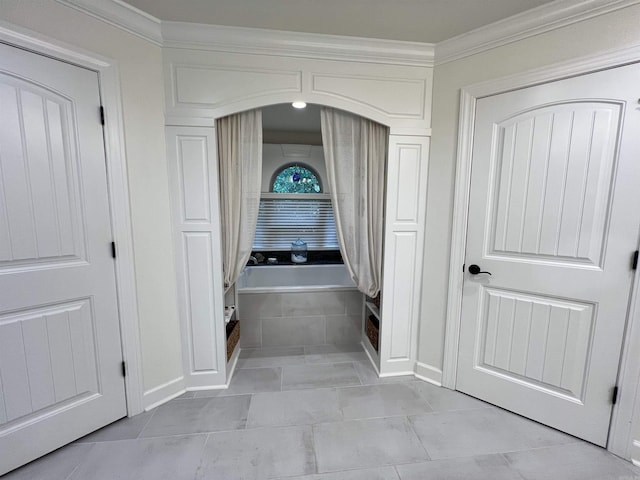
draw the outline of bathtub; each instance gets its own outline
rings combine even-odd
[[[237,293],[262,293],[307,292],[335,290],[352,290],[356,288],[345,265],[340,264],[336,265],[281,265],[259,266],[247,266],[237,282]]]
[[[244,348],[267,347],[294,347],[333,344],[348,344],[359,343],[362,337],[363,295],[357,289],[344,265],[301,265],[281,266],[248,266],[241,275],[236,285],[238,316],[241,326],[240,344]]]

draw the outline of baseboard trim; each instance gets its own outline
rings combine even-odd
[[[419,379],[440,387],[442,386],[442,370],[426,364],[420,362],[416,362],[416,370],[414,376]]]
[[[406,376],[415,375],[413,371],[398,371],[400,372],[396,372],[380,374],[379,375],[380,378],[390,378],[402,376]]]
[[[181,395],[186,391],[185,387],[184,376],[180,376],[170,381],[146,391],[143,393],[144,410],[148,411],[153,409]]]
[[[633,440],[632,445],[630,457],[631,462],[637,467],[640,467],[640,440]]]
[[[241,346],[237,346],[231,357],[227,363],[227,375],[226,384],[225,388],[228,388],[235,372],[241,350]]]

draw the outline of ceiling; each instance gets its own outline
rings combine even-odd
[[[131,5],[161,20],[303,32],[433,43],[441,41],[550,2],[552,0],[179,0],[125,0]]]
[[[262,108],[263,130],[265,130],[316,133],[320,132],[320,105],[308,104],[306,108],[302,109],[297,109],[288,104],[278,104]]]

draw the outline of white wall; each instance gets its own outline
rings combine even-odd
[[[177,314],[174,254],[172,246],[164,132],[164,93],[161,49],[139,38],[51,0],[28,1],[14,0],[1,0],[0,19],[89,51],[115,59],[120,68],[126,150],[134,241],[135,264],[145,391],[166,383],[182,375],[181,350]]]
[[[329,186],[327,182],[323,146],[297,145],[263,144],[263,151],[262,176],[262,192],[269,192],[271,187],[271,181],[274,173],[286,165],[294,163],[304,164],[310,166],[319,174],[324,193],[330,193]]]
[[[464,86],[604,51],[640,44],[640,5],[635,5],[621,10],[485,52],[435,67],[432,115],[432,143],[430,157],[425,249],[423,281],[419,361],[437,370],[442,368],[447,294],[447,290],[453,202],[459,101],[460,88]],[[638,418],[635,438],[640,439],[640,418]]]

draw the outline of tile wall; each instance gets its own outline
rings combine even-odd
[[[326,292],[244,293],[238,295],[238,318],[241,323],[241,336],[240,343],[243,348],[357,343],[361,340],[363,297],[359,291],[328,291]]]

